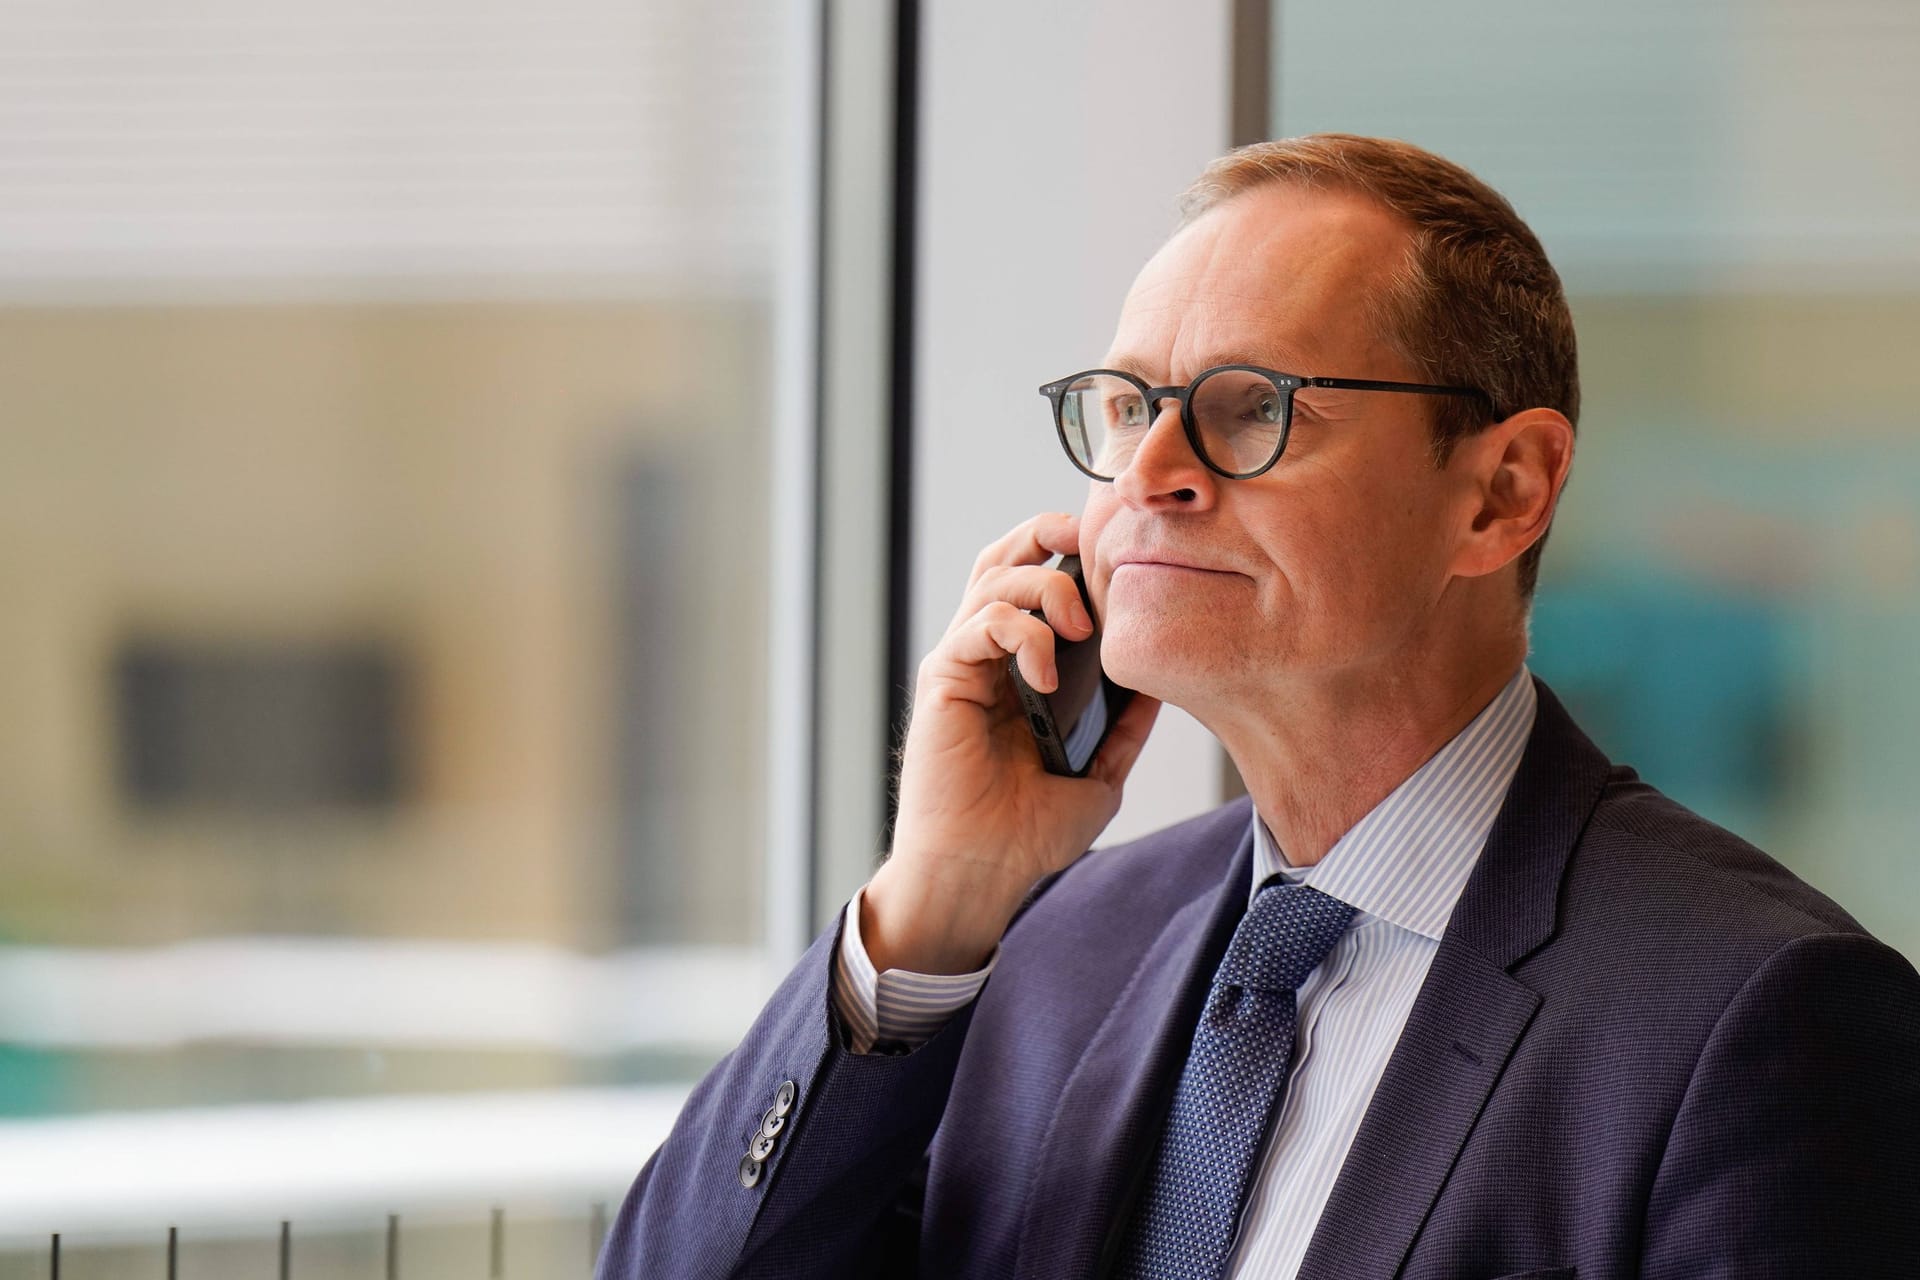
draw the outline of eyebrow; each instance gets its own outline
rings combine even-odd
[[[1271,353],[1257,353],[1242,351],[1227,351],[1212,353],[1199,369],[1206,369],[1234,365],[1250,365],[1279,372],[1298,373],[1299,369],[1286,367],[1293,361],[1278,358]],[[1147,372],[1147,362],[1125,355],[1109,357],[1103,367],[1131,373],[1150,383],[1155,379]]]

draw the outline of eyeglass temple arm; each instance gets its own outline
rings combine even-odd
[[[1446,386],[1400,382],[1321,377],[1303,377],[1301,386],[1334,389],[1388,391],[1435,395],[1467,395],[1491,402],[1491,397],[1478,388],[1463,386]]]

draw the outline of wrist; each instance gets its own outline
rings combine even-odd
[[[1026,888],[939,879],[896,858],[882,865],[863,890],[860,921],[861,941],[877,973],[896,968],[924,974],[957,974],[973,972],[985,965],[1025,895]]]

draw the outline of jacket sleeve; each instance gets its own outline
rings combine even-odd
[[[931,1139],[944,1111],[973,1006],[962,1009],[931,1039],[907,1054],[850,1053],[830,1006],[830,973],[845,913],[839,923],[818,938],[768,1002],[743,1040],[694,1089],[666,1141],[642,1169],[609,1233],[596,1274],[599,1280],[877,1275],[911,1276],[917,1244],[915,1195]],[[761,1149],[766,1158],[757,1172],[743,1169],[750,1144],[791,1082],[791,1105]]]
[[[1727,1007],[1707,1042],[1675,1119],[1649,1198],[1642,1274],[1646,1280],[1737,1276],[1747,1280],[1809,1276],[1908,1277],[1920,1275],[1920,978],[1900,954],[1867,935],[1827,934],[1794,938],[1758,968]]]

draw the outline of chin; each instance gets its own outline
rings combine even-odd
[[[1197,681],[1204,684],[1221,657],[1202,637],[1176,633],[1161,627],[1123,627],[1106,630],[1102,638],[1101,663],[1108,676],[1122,686],[1179,706]]]

